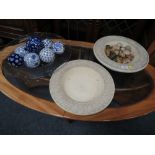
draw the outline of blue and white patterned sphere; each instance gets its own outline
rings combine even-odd
[[[39,66],[40,64],[40,59],[38,54],[34,53],[29,53],[24,56],[24,61],[25,65],[29,68],[35,68]]]
[[[52,48],[53,42],[49,39],[45,39],[41,42],[43,42],[45,48]]]
[[[26,50],[30,52],[40,53],[38,52],[42,51],[40,50],[44,48],[44,45],[41,39],[42,38],[40,38],[37,36],[31,36],[27,39],[26,46]]]
[[[22,57],[19,55],[15,53],[11,54],[8,58],[8,62],[11,66],[15,67],[19,67],[19,66],[23,65],[24,62]]]
[[[44,62],[48,63],[53,62],[55,58],[55,54],[53,52],[50,48],[45,48],[41,50],[39,55],[41,60]]]
[[[55,42],[54,44],[53,42],[52,49],[55,54],[62,54],[64,52],[65,48],[64,49],[64,44],[60,42]]]
[[[26,49],[26,45],[21,45],[23,46],[20,46],[15,49],[15,53],[21,56],[22,57],[23,57],[27,54],[29,53]]]

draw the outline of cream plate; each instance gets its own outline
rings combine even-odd
[[[66,63],[60,66],[53,74],[50,80],[49,89],[50,89],[50,93],[53,99],[56,103],[59,106],[66,111],[77,115],[89,115],[94,114],[101,111],[107,107],[110,103],[114,95],[114,92],[115,88],[113,80],[111,76],[106,69],[101,66],[98,64],[91,61],[85,60],[75,60]]]
[[[102,38],[101,38],[95,42],[93,49],[94,53],[94,54],[98,60],[98,61],[104,65],[108,68],[115,71],[126,73],[132,73],[137,72],[142,70],[148,65],[149,61],[149,57],[148,53],[140,44],[133,40],[125,37],[119,36],[107,36]],[[118,43],[122,43],[124,46],[128,45],[130,46],[132,51],[134,55],[134,58],[130,63],[126,64],[116,63],[118,62],[113,61],[109,58],[106,56],[105,51],[105,46],[108,45],[113,45]]]

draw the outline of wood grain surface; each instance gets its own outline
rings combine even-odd
[[[54,102],[46,100],[42,98],[36,97],[29,94],[16,87],[7,80],[3,74],[2,69],[2,62],[18,45],[14,46],[11,46],[7,47],[0,52],[0,89],[2,93],[3,93],[10,98],[20,104],[27,107],[38,111],[44,113],[51,115],[74,120],[91,121],[112,121],[128,119],[133,118],[147,114],[151,112],[155,111],[155,90],[154,86],[150,94],[143,100],[134,104],[129,104],[125,106],[119,107],[111,107],[107,108],[99,113],[95,114],[96,115],[82,116],[74,115],[67,112],[58,107]],[[92,48],[94,44],[85,42],[78,41],[64,40],[60,40],[64,42],[64,44],[88,48]],[[152,78],[153,82],[154,85],[155,83],[155,69],[150,65],[148,65],[146,69],[146,70]]]

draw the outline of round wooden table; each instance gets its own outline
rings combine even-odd
[[[15,45],[4,48],[0,53],[0,89],[2,93],[3,93],[10,98],[20,104],[31,109],[44,113],[54,116],[65,118],[73,120],[92,121],[114,121],[128,119],[137,117],[148,114],[149,113],[155,111],[155,90],[154,86],[155,82],[155,68],[150,65],[147,66],[145,70],[149,75],[152,79],[152,88],[149,94],[144,99],[137,101],[136,100],[134,104],[126,104],[122,106],[114,107],[109,107],[102,111],[96,114],[87,116],[80,116],[69,113],[65,111],[59,107],[51,100],[49,100],[39,97],[37,97],[31,94],[26,92],[12,84],[4,75],[2,66],[3,62],[6,58],[18,45]],[[61,40],[65,45],[74,46],[87,49],[92,49],[92,48],[94,44],[92,43],[77,41],[65,40]],[[131,96],[133,91],[134,94],[135,90],[140,88],[137,87],[132,90],[128,90],[126,91],[131,91]],[[121,95],[119,94],[116,98],[121,98]],[[115,89],[119,91],[118,87]],[[3,102],[2,99],[0,102]]]

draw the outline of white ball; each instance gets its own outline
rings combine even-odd
[[[29,68],[35,68],[39,66],[40,64],[40,59],[38,54],[34,53],[29,53],[24,56],[24,61],[25,65]]]
[[[23,57],[27,54],[30,53],[26,50],[25,49],[25,45],[21,45],[23,46],[20,46],[15,49],[15,53],[21,56],[22,57]]]
[[[45,48],[52,48],[53,42],[49,39],[45,39],[41,42],[43,42]]]
[[[65,48],[64,47],[63,43],[62,43],[58,41],[58,42],[53,43],[52,48],[53,52],[56,54],[60,54],[64,53]]]
[[[53,52],[50,48],[45,48],[41,50],[39,55],[41,60],[44,62],[48,63],[53,62],[55,58],[55,54]]]

